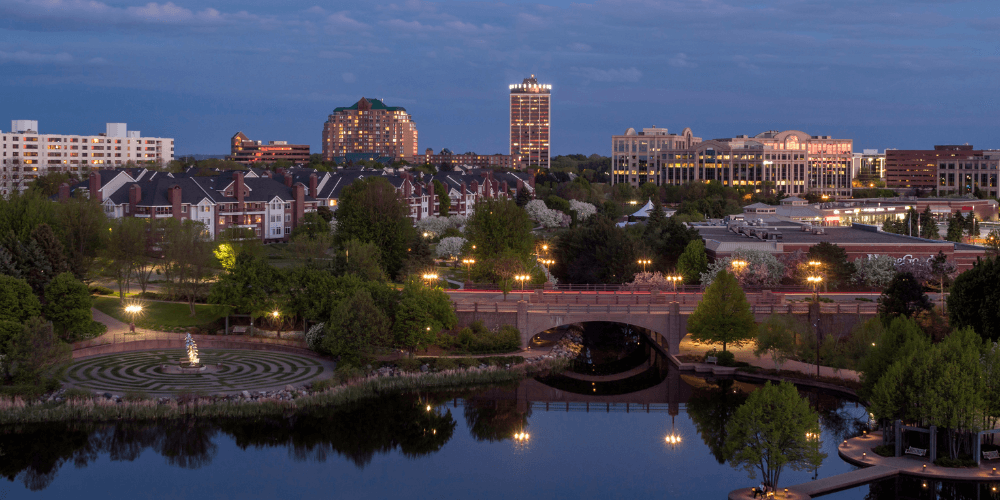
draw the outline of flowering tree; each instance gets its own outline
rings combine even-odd
[[[436,236],[442,234],[453,225],[448,217],[430,216],[416,222],[415,225],[420,232],[426,232]]]
[[[708,287],[715,278],[719,271],[724,269],[733,272],[741,286],[773,286],[778,284],[784,275],[784,265],[778,261],[774,255],[764,251],[740,248],[733,252],[732,256],[717,260],[708,266],[708,270],[700,275],[703,286]],[[734,265],[733,262],[741,262],[746,264]]]
[[[904,259],[896,260],[896,273],[911,273],[917,281],[923,284],[935,278],[934,273],[931,267],[931,263],[927,260],[915,259]]]
[[[592,204],[575,200],[569,200],[570,210],[577,212],[577,220],[585,220],[596,213],[596,207]]]
[[[462,249],[466,242],[465,238],[457,237],[446,237],[439,242],[436,248],[436,255],[440,258],[452,258],[461,255]]]
[[[641,272],[635,273],[633,281],[625,285],[628,290],[636,290],[641,287],[663,289],[670,288],[669,281],[658,271],[654,272]]]
[[[566,226],[566,216],[560,211],[547,208],[544,202],[540,200],[532,200],[525,205],[525,209],[531,219],[534,220],[544,227],[549,228]]]
[[[450,222],[452,227],[464,232],[464,227],[467,222],[467,217],[463,215],[452,215],[447,218]]]
[[[882,288],[888,285],[892,280],[896,274],[896,259],[887,255],[874,255],[867,258],[858,258],[854,260],[855,268],[855,272],[852,278],[853,282],[874,287]]]

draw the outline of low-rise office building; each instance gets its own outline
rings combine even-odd
[[[937,187],[939,182],[938,167],[940,161],[952,162],[969,161],[974,157],[981,156],[983,151],[973,149],[973,145],[937,145],[931,150],[909,150],[885,149],[886,186],[903,194],[912,194],[918,191],[931,192]]]
[[[997,198],[1000,193],[1000,187],[998,187],[998,175],[1000,163],[1000,151],[994,150],[987,150],[977,155],[960,158],[938,158],[936,167],[938,180],[937,194],[942,196],[950,194],[965,195],[979,193],[982,197]]]
[[[10,132],[0,132],[0,196],[6,196],[12,192],[26,190],[28,183],[40,176],[52,172],[64,172],[86,177],[91,170],[118,167],[130,164],[146,164],[165,165],[174,159],[174,138],[143,137],[139,131],[129,131],[126,123],[106,123],[106,133],[88,135],[41,134],[36,120],[13,120]]]
[[[244,133],[238,132],[231,140],[231,154],[227,159],[249,166],[256,164],[262,164],[273,163],[279,160],[284,160],[292,164],[309,163],[310,145],[303,145],[289,144],[285,141],[269,141],[266,145],[259,141],[250,140]]]
[[[473,153],[456,154],[447,148],[442,149],[439,153],[435,154],[432,148],[426,148],[424,155],[418,155],[408,161],[414,164],[428,164],[439,166],[446,164],[453,166],[466,166],[474,168],[504,167],[509,168],[515,168],[515,163],[514,156],[510,155],[497,154],[491,155],[480,155]]]

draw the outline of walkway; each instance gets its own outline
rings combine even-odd
[[[765,354],[758,358],[753,354],[753,343],[743,347],[728,346],[727,350],[734,353],[736,360],[746,362],[753,366],[769,369],[776,369],[774,362],[769,354]],[[702,357],[710,350],[720,348],[715,344],[700,344],[686,337],[680,342],[680,355],[693,355]],[[821,365],[819,374],[823,377],[839,378],[845,380],[860,381],[857,371],[844,369],[839,370]],[[781,370],[795,371],[811,375],[816,375],[816,364],[812,364],[789,360],[782,364]]]

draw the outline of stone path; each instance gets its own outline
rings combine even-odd
[[[222,364],[215,373],[173,374],[164,372],[162,365],[178,365],[181,358],[186,356],[181,349],[139,351],[97,356],[76,361],[67,370],[64,381],[69,386],[95,391],[120,394],[126,391],[142,391],[153,395],[170,394],[185,391],[219,394],[237,393],[243,391],[280,390],[286,385],[298,386],[316,379],[332,377],[334,367],[332,362],[321,359],[279,352],[240,350],[200,350],[202,363],[208,365]]]
[[[758,358],[753,354],[753,344],[742,347],[727,346],[727,350],[734,353],[736,360],[746,362],[753,366],[769,369],[775,369],[775,365],[770,355],[765,354]],[[686,336],[681,342],[679,346],[680,355],[695,355],[702,356],[709,350],[719,347],[714,344],[703,344],[695,342]],[[857,372],[853,370],[836,370],[830,367],[820,366],[820,376],[838,378],[849,380],[858,381],[859,377]],[[816,364],[812,364],[789,360],[782,364],[782,370],[796,371],[812,375],[816,375]]]

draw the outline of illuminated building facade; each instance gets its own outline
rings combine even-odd
[[[486,155],[480,155],[473,153],[456,154],[452,152],[447,148],[442,149],[439,154],[434,153],[433,149],[427,148],[424,154],[414,157],[410,162],[416,164],[431,164],[437,166],[447,163],[453,166],[467,166],[477,168],[500,167],[515,168],[515,160],[513,156],[500,154]]]
[[[951,194],[963,195],[973,194],[978,190],[983,197],[996,198],[1000,195],[1000,188],[998,188],[998,174],[1000,166],[1000,151],[994,150],[986,150],[980,154],[963,158],[937,159],[937,171],[938,181],[937,194],[942,197]]]
[[[539,84],[533,75],[519,84],[509,85],[510,93],[510,154],[519,168],[535,165],[547,169],[550,164],[550,155],[551,85]]]
[[[835,197],[849,197],[851,193],[851,170],[853,141],[849,139],[835,139],[829,136],[811,136],[800,131],[768,131],[752,137],[746,135],[705,141],[693,135],[688,127],[679,134],[670,134],[666,129],[653,127],[637,132],[632,127],[622,135],[612,136],[612,184],[627,183],[637,187],[647,182],[659,185],[678,185],[691,182],[715,181],[729,186],[752,186],[756,191],[773,190],[793,194],[815,193]]]
[[[972,145],[936,145],[933,150],[908,150],[886,149],[886,185],[890,189],[910,191],[918,190],[934,190],[939,183],[938,168],[939,160],[952,161],[965,161],[983,154],[982,150],[974,150]]]
[[[0,133],[0,196],[6,196],[15,191],[23,191],[31,181],[41,175],[53,172],[64,172],[86,177],[92,169],[100,169],[131,164],[152,164],[163,166],[174,159],[174,138],[142,137],[140,131],[129,131],[126,123],[106,123],[106,133],[87,135],[39,134],[37,120],[13,120],[10,133]]]
[[[884,186],[885,178],[885,160],[886,156],[884,152],[880,154],[877,149],[864,149],[862,153],[854,153],[852,156],[852,174],[854,187],[859,188],[871,188]]]
[[[301,163],[309,163],[310,146],[289,144],[285,141],[271,141],[264,145],[261,141],[252,141],[240,131],[231,139],[231,154],[227,159],[250,166],[256,163],[271,163],[281,160],[289,161],[294,164]]]
[[[322,142],[324,160],[330,161],[337,157],[345,157],[354,153],[370,154],[382,157],[392,157],[398,159],[411,158],[418,155],[418,136],[417,129],[410,115],[401,107],[388,107],[381,100],[362,98],[351,107],[337,107],[325,123]]]

